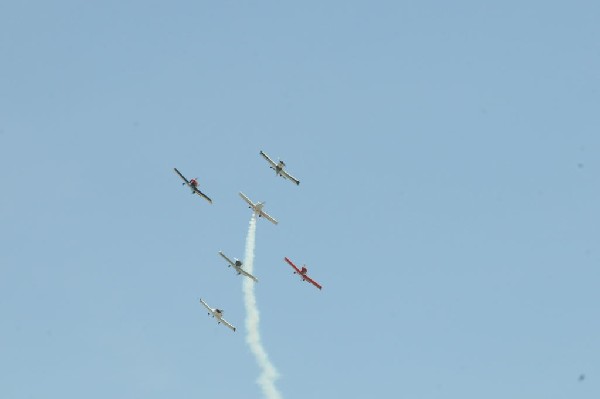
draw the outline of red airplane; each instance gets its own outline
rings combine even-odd
[[[284,259],[288,264],[294,268],[294,274],[298,274],[302,279],[303,281],[307,281],[311,283],[319,289],[322,289],[322,286],[307,275],[307,268],[304,266],[300,269],[292,263],[292,261],[286,257]]]

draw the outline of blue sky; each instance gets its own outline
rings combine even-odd
[[[241,279],[225,266],[217,251],[242,258],[250,214],[236,192],[267,202],[266,208],[281,224],[258,223],[254,269],[263,343],[281,377],[276,383],[284,398],[365,397],[383,395],[406,398],[597,398],[600,393],[599,243],[600,103],[600,5],[596,2],[460,2],[333,1],[329,2],[139,1],[120,2],[26,1],[0,3],[0,241],[0,396],[8,398],[136,398],[193,397],[260,398],[258,367],[245,341]],[[274,176],[258,151],[286,160],[290,172],[302,181],[299,187]],[[235,334],[210,320],[197,302],[200,297],[225,310],[225,317],[239,328]],[[200,180],[201,188],[215,201],[212,206],[181,187],[172,167]],[[323,290],[299,282],[282,258],[306,265]]]

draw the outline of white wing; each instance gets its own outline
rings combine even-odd
[[[200,300],[200,301],[204,307],[208,309],[209,313],[210,311],[214,316],[214,309],[213,309],[205,302],[201,299]]]
[[[235,263],[224,254],[223,252],[219,251],[219,253],[227,262],[231,264],[231,266],[234,266],[235,268]]]
[[[244,270],[240,267],[236,267],[236,268],[238,271],[239,272],[250,278],[256,282],[258,282],[258,279],[251,274]]]
[[[261,150],[260,153],[268,162],[274,169],[277,165],[270,157]]]
[[[262,216],[273,223],[273,224],[277,225],[278,224],[277,220],[276,220],[265,212],[261,210],[260,213],[261,217]]]
[[[239,192],[239,194],[253,209],[255,208],[255,204],[244,194],[241,192]]]
[[[221,322],[226,326],[235,332],[236,330],[236,328],[231,324],[224,319],[222,318],[220,318],[220,322]]]
[[[297,185],[301,184],[300,183],[300,181],[295,178],[286,171],[282,169],[280,173],[287,178],[291,180]]]

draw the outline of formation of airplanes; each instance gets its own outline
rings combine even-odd
[[[277,175],[298,185],[300,181],[287,172],[285,163],[280,160],[276,163],[265,153],[261,150],[259,154],[269,163],[269,167],[274,170]],[[254,202],[243,193],[239,191],[239,196],[244,200],[257,217],[264,218],[277,226],[278,221],[264,211],[264,206],[265,202]],[[192,194],[196,194],[207,201],[212,204],[213,200],[199,189],[199,183],[197,177],[189,180],[176,168],[174,168],[175,173],[183,180],[183,185],[187,185],[190,189]],[[231,259],[220,250],[219,255],[225,259],[229,267],[233,267],[238,274],[251,279],[255,282],[259,280],[243,268],[243,262],[235,258]],[[222,324],[235,332],[237,328],[223,318],[224,310],[217,308],[212,308],[201,298],[200,302],[207,310],[209,315],[216,319],[218,324]],[[306,265],[299,268],[286,256],[284,260],[294,269],[293,273],[298,275],[302,280],[310,283],[321,290],[322,286],[308,275]]]

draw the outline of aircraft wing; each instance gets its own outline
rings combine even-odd
[[[174,168],[174,170],[185,183],[189,186],[190,184],[190,182],[179,172],[177,168]]]
[[[300,183],[300,181],[291,175],[286,171],[285,170],[281,170],[281,174],[292,181],[297,185],[301,184]]]
[[[214,309],[213,309],[205,302],[200,298],[200,301],[203,306],[210,312],[214,314]]]
[[[318,283],[305,274],[303,275],[302,275],[304,280],[309,282],[315,286],[319,289],[321,290],[322,288],[322,286]]]
[[[220,322],[222,322],[222,323],[233,331],[235,332],[236,330],[236,328],[231,324],[224,319],[222,318],[220,318]]]
[[[258,279],[254,276],[246,271],[242,268],[240,267],[236,267],[236,270],[242,274],[250,278],[256,282],[258,282]]]
[[[222,252],[220,250],[219,253],[227,262],[231,264],[231,266],[234,266],[235,268],[235,263]]]
[[[241,192],[239,192],[239,194],[254,210],[255,205],[246,195]]]
[[[286,261],[286,262],[290,264],[290,266],[294,268],[294,271],[295,269],[297,273],[300,273],[300,269],[297,268],[296,265],[293,264],[291,260],[290,260],[286,257],[282,259]]]
[[[261,150],[260,152],[260,156],[261,154],[274,169],[277,165],[270,157]]]
[[[201,197],[205,199],[210,203],[212,204],[212,200],[206,195],[198,189],[199,188],[194,187],[194,192],[200,196]]]
[[[276,225],[278,224],[277,220],[276,220],[265,212],[261,210],[260,213],[261,217],[262,216],[271,222]]]

